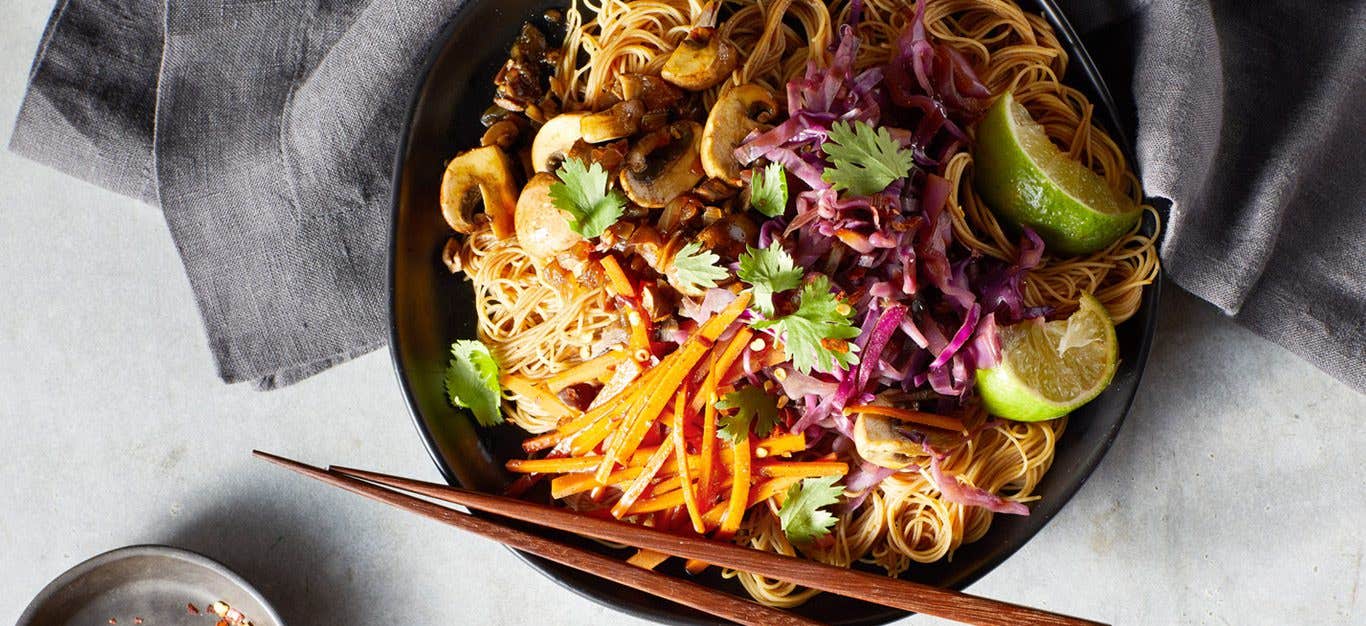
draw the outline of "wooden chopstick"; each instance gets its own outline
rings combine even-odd
[[[789,612],[747,601],[736,596],[687,581],[671,577],[586,550],[507,526],[495,521],[477,517],[339,473],[334,473],[262,451],[253,451],[254,455],[315,479],[545,558],[705,612],[737,623],[758,626],[773,624],[797,626],[818,626],[822,623]]]
[[[571,511],[490,494],[362,470],[333,466],[331,471],[448,502],[526,522],[555,528],[602,540],[628,544],[636,547],[752,573],[882,605],[972,624],[993,625],[1038,624],[1067,626],[1100,623],[951,590],[744,547],[730,543],[679,535],[628,523],[585,516]]]

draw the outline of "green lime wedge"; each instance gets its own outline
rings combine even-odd
[[[1078,161],[1071,158],[1049,140],[1043,127],[1034,121],[1024,107],[1014,101],[1012,94],[1006,92],[995,101],[979,124],[973,151],[975,188],[997,216],[1016,227],[1029,226],[1041,236],[1050,252],[1072,255],[1092,252],[1108,246],[1129,230],[1141,216],[1141,208],[1114,193],[1100,176]]]
[[[1090,295],[1083,295],[1078,310],[1065,320],[1045,322],[1039,319],[1000,328],[1002,359],[995,367],[976,371],[976,385],[989,414],[1016,421],[1042,421],[1066,415],[1096,397],[1112,381],[1117,365],[1117,341],[1114,327],[1104,307]]]

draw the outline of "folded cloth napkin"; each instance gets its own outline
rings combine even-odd
[[[315,4],[277,0],[60,0],[43,37],[10,146],[15,152],[118,192],[160,205],[187,268],[221,377],[228,382],[253,381],[265,388],[288,384],[382,345],[390,169],[406,104],[429,46],[462,0],[332,0]],[[1063,0],[1063,10],[1094,43],[1133,63],[1117,67],[1133,76],[1121,100],[1137,114],[1137,166],[1149,194],[1171,201],[1163,252],[1167,271],[1177,283],[1355,387],[1366,391],[1366,205],[1359,165],[1366,161],[1366,29],[1366,0],[1320,4],[1309,10],[1289,1],[1263,2],[1252,12],[1233,0]]]

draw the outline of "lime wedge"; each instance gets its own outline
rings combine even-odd
[[[975,188],[996,215],[1016,227],[1029,226],[1041,236],[1050,252],[1073,255],[1099,250],[1114,242],[1134,225],[1141,215],[1141,208],[1114,193],[1100,176],[1078,161],[1071,158],[1049,140],[1043,127],[1034,121],[1024,107],[1014,101],[1012,94],[1006,92],[995,101],[979,124],[973,151]]]
[[[1088,294],[1081,299],[1079,310],[1064,320],[1045,322],[1041,320],[1028,321],[999,329],[1003,358],[995,367],[976,371],[976,384],[988,412],[999,417],[1020,421],[1042,421],[1066,415],[1096,397],[1112,381],[1117,365],[1117,341],[1114,327],[1105,309],[1095,298]]]

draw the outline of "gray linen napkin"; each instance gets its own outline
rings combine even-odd
[[[61,0],[48,24],[10,146],[13,151],[123,194],[161,205],[194,288],[220,375],[228,382],[251,380],[266,388],[289,383],[382,345],[390,167],[404,110],[429,44],[461,0],[335,0],[320,3],[220,0]],[[1327,3],[1306,10],[1290,2],[1259,3],[1253,12],[1232,1],[1063,0],[1064,10],[1094,46],[1116,50],[1120,75],[1132,70],[1131,95],[1120,100],[1136,112],[1138,167],[1149,193],[1172,201],[1163,252],[1174,281],[1360,390],[1366,390],[1366,221],[1360,165],[1366,158],[1362,103],[1366,65],[1366,1]]]

